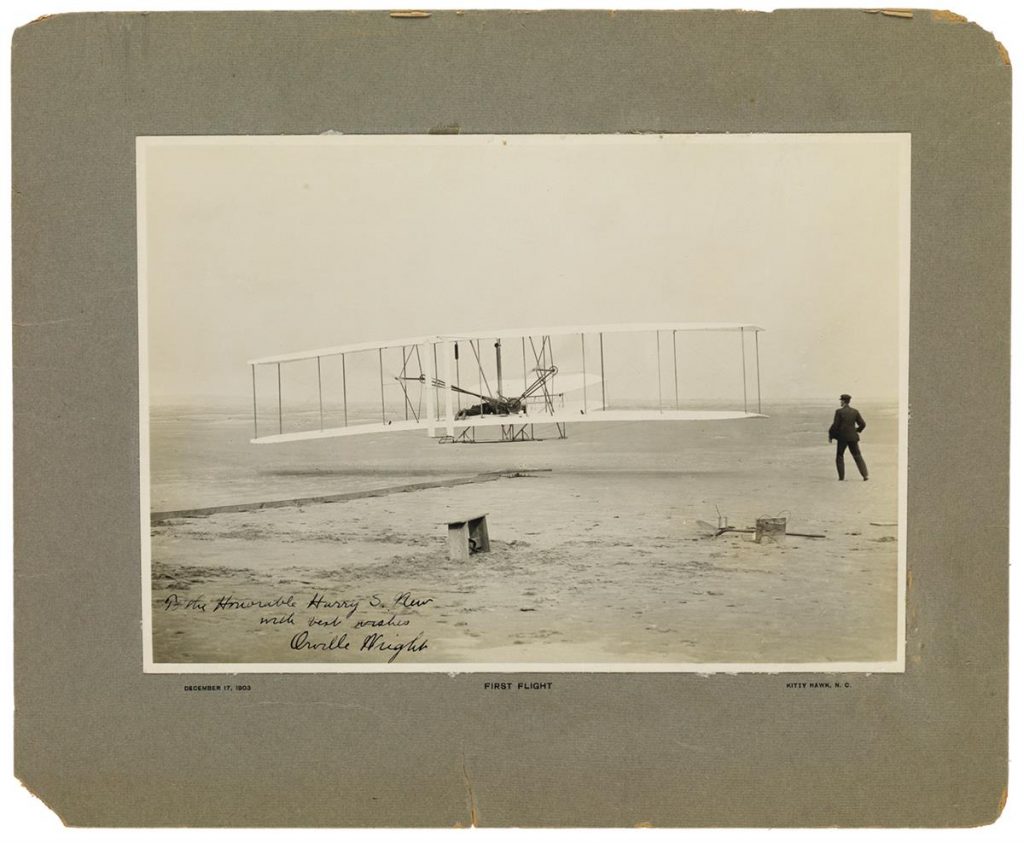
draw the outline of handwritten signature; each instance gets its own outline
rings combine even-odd
[[[428,639],[421,637],[422,631],[411,639],[404,641],[392,641],[380,633],[371,633],[363,638],[357,649],[362,652],[375,651],[391,654],[387,663],[393,663],[402,653],[418,653],[427,649],[429,644]],[[293,636],[289,647],[294,650],[317,650],[322,651],[351,650],[352,644],[346,632],[338,636],[333,636],[328,640],[311,640],[308,631],[302,631]]]
[[[161,601],[164,612],[223,614],[232,617],[248,617],[263,629],[307,627],[291,635],[289,646],[292,651],[344,652],[385,655],[389,664],[404,655],[420,653],[428,649],[429,643],[422,630],[409,639],[402,630],[412,624],[414,618],[436,602],[434,597],[419,595],[407,590],[386,597],[378,593],[367,595],[334,595],[317,590],[312,596],[291,594],[264,595],[255,597],[228,593],[212,598],[171,593]]]

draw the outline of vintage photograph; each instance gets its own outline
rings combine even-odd
[[[144,669],[151,672],[426,671],[553,672],[560,671],[903,671],[911,140],[908,134],[329,136],[141,137],[137,144]]]

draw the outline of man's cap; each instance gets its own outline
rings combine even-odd
[[[851,400],[851,396],[848,394],[843,393],[845,394],[840,395],[840,400],[843,401],[849,402]]]

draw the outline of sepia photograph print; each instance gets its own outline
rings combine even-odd
[[[137,146],[144,668],[149,672],[754,672],[819,671],[901,672],[904,668],[910,180],[910,134],[328,135],[317,136],[139,137]]]

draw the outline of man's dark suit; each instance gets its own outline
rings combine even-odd
[[[845,475],[844,453],[848,447],[856,463],[862,477],[867,480],[868,474],[868,469],[861,455],[859,445],[860,433],[866,428],[866,424],[858,410],[848,405],[845,405],[835,411],[834,419],[829,431],[829,441],[837,441],[836,464],[839,479],[843,480]]]

